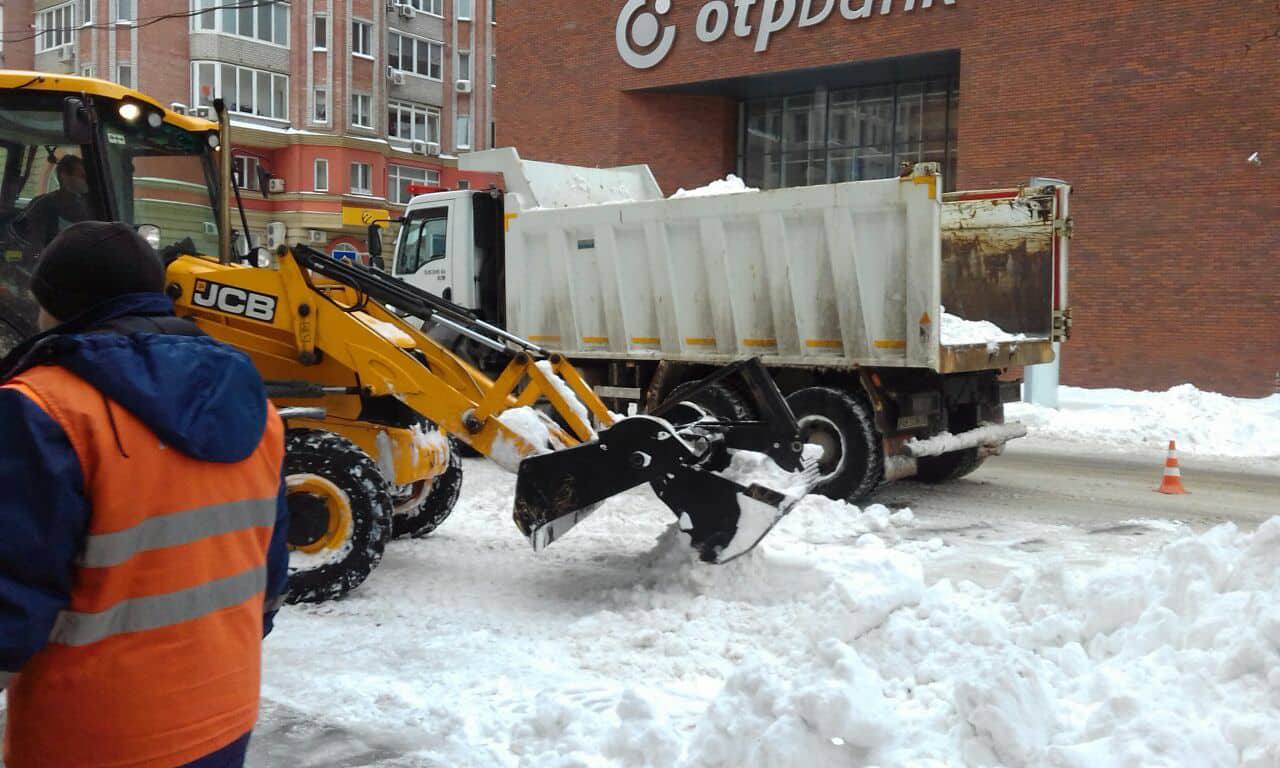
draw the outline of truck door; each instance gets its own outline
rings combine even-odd
[[[452,210],[454,203],[451,201],[412,211],[405,222],[394,267],[394,274],[409,283],[438,296],[452,300],[452,271],[448,257],[450,240],[454,239]]]

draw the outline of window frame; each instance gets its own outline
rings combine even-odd
[[[271,38],[264,38],[257,35],[260,18],[259,8],[251,6],[241,9],[221,7],[225,5],[234,5],[215,0],[191,0],[191,31],[217,34],[286,49],[290,48],[291,38],[292,10],[291,3],[279,1],[270,3]],[[248,15],[253,31],[249,34],[242,33],[239,28],[241,14],[237,11],[250,10]],[[227,31],[224,22],[229,18],[234,20],[235,31]],[[283,33],[283,42],[276,41],[277,26]],[[280,9],[284,10],[283,24],[278,13]],[[211,25],[205,26],[205,19],[211,19]]]
[[[455,114],[454,137],[454,144],[456,149],[461,150],[468,150],[472,149],[473,143],[473,137],[474,121],[472,115],[465,113]],[[465,121],[466,129],[462,130],[463,121]]]
[[[442,117],[443,111],[438,107],[412,102],[389,100],[387,104],[388,118],[387,137],[407,141],[424,141],[429,143],[442,144]],[[398,129],[400,121],[400,112],[409,112],[411,125],[410,136],[401,136],[392,132]],[[413,135],[419,112],[424,115],[424,132],[425,138],[419,138]],[[390,112],[396,110],[396,119],[392,121]],[[435,129],[433,138],[431,128],[434,120]]]
[[[457,51],[456,62],[456,80],[474,82],[474,58],[471,50]],[[463,76],[463,68],[462,63],[465,57],[467,63],[465,76]]]
[[[358,161],[351,161],[349,165],[349,193],[357,195],[372,196],[372,163]],[[357,180],[363,180],[364,186],[357,186]]]
[[[311,43],[311,50],[314,52],[328,52],[329,48],[330,29],[329,18],[328,14],[316,14],[312,16]],[[322,29],[323,31],[323,43],[318,41]]]
[[[115,82],[128,88],[137,89],[136,76],[134,69],[131,63],[117,63],[115,74]],[[127,83],[122,76],[122,70],[128,70],[129,74],[129,80]]]
[[[354,91],[350,94],[351,100],[348,116],[349,127],[357,129],[368,130],[375,130],[373,107],[372,93]],[[367,123],[360,123],[356,121],[362,110],[367,118]],[[365,103],[365,110],[358,109],[356,105],[358,99],[363,99]]]
[[[350,24],[350,47],[352,56],[373,60],[373,25],[371,21],[352,17]],[[364,50],[357,50],[357,28],[363,29],[364,33],[362,42],[365,43]]]
[[[214,82],[210,84],[212,91],[211,98],[227,96],[222,76],[225,68],[230,68],[235,75],[237,95],[235,102],[228,102],[228,108],[232,113],[261,119],[288,123],[290,107],[290,84],[288,75],[268,70],[262,70],[214,60],[197,59],[191,61],[192,104],[196,106],[205,104],[200,93],[200,69],[203,65],[212,67]],[[240,109],[239,90],[238,86],[242,77],[241,70],[252,73],[253,88],[252,93],[255,107],[259,90],[257,80],[259,74],[269,78],[268,91],[271,95],[271,114],[259,114],[253,111],[244,111]],[[277,78],[283,85],[282,101],[283,117],[275,114]]]
[[[439,18],[444,18],[444,0],[397,0],[398,3],[412,6],[418,12]]]
[[[328,125],[330,122],[331,111],[330,106],[329,88],[322,86],[313,87],[312,99],[311,118],[311,122],[321,125]]]
[[[459,21],[473,21],[475,17],[475,11],[474,0],[454,0],[454,8],[455,18]],[[465,2],[468,10],[465,17],[459,8]]]
[[[130,24],[136,23],[138,10],[137,5],[137,0],[111,0],[112,20],[117,23],[124,22]],[[122,3],[129,3],[131,7],[129,16],[122,15],[120,11],[120,7]]]
[[[313,163],[313,186],[312,188],[314,192],[329,192],[330,188],[329,183],[329,160],[326,158],[314,158]],[[323,185],[321,182],[321,174],[323,171]]]
[[[233,156],[233,170],[240,171],[241,190],[251,192],[259,191],[257,171],[261,163],[257,156],[240,154]]]
[[[76,0],[66,0],[68,1],[36,12],[35,53],[45,53],[58,50],[75,44],[75,32],[77,28]],[[55,20],[56,16],[65,14],[65,20]],[[51,23],[57,26],[50,26]]]
[[[407,75],[428,80],[434,82],[443,82],[444,74],[444,62],[445,44],[441,41],[409,33],[399,30],[390,30],[388,34],[387,47],[387,65]],[[418,43],[425,43],[427,47],[427,74],[423,74],[417,71],[418,59]],[[404,68],[403,43],[406,39],[412,41],[413,64],[412,68]],[[432,62],[432,46],[439,50],[436,59],[439,69],[438,77],[430,74]],[[397,37],[402,39],[396,47],[396,54],[397,64],[392,64],[391,60],[392,40]]]
[[[409,195],[403,200],[399,200],[400,181],[407,181],[411,183],[419,183],[438,186],[440,182],[440,173],[439,169],[424,168],[416,166],[407,166],[389,163],[387,169],[387,182],[386,199],[392,203],[400,205],[407,204],[413,195]],[[402,171],[416,172],[420,170],[423,174],[423,178],[419,179],[414,176],[402,175]]]

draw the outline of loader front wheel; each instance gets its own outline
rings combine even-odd
[[[386,482],[374,461],[354,443],[329,431],[299,429],[288,432],[284,468],[290,520],[289,537],[290,551],[289,602],[317,603],[339,598],[359,586],[378,565],[391,534],[392,501]]]
[[[813,491],[834,499],[860,503],[876,488],[883,476],[883,453],[881,441],[868,406],[847,392],[829,387],[811,387],[794,392],[786,398],[799,424],[802,441],[820,446],[824,450],[819,465],[820,479]]]
[[[463,475],[461,456],[454,446],[459,444],[451,441],[448,466],[444,473],[430,480],[422,481],[411,486],[402,497],[397,500],[393,524],[393,538],[407,537],[420,538],[428,535],[438,528],[451,513],[460,493]]]

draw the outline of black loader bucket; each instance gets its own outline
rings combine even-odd
[[[647,482],[674,514],[703,561],[722,564],[751,550],[812,486],[816,477],[816,461],[805,462],[796,420],[773,381],[757,359],[725,367],[712,376],[679,390],[652,414],[628,418],[601,432],[595,442],[524,460],[519,466],[514,521],[538,551],[545,548],[590,514],[607,498]],[[730,384],[748,400],[759,420],[730,421],[717,418],[696,404],[704,392]],[[769,472],[743,472],[741,466],[768,466]]]

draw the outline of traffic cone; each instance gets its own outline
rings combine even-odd
[[[1169,444],[1169,451],[1161,484],[1156,492],[1172,495],[1181,495],[1190,493],[1182,486],[1181,475],[1176,452],[1175,442],[1171,440]]]

